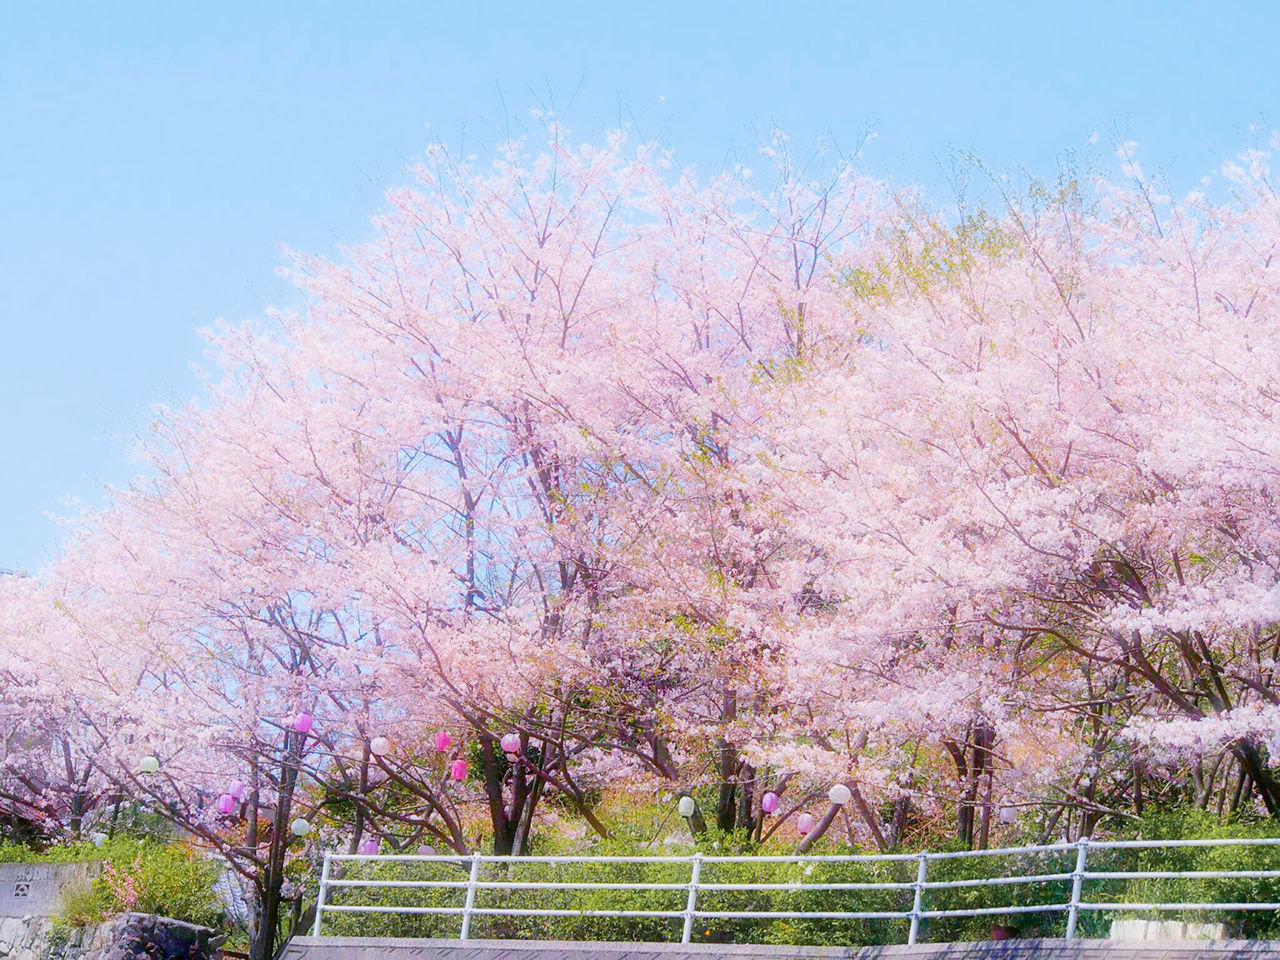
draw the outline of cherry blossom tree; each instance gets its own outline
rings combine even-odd
[[[540,153],[507,143],[483,166],[434,150],[376,220],[376,238],[333,259],[295,257],[300,308],[212,335],[220,371],[204,408],[165,413],[146,444],[150,473],[88,522],[65,556],[35,581],[0,580],[0,682],[13,726],[0,776],[0,796],[46,822],[75,822],[112,794],[145,803],[224,856],[254,893],[253,957],[269,957],[280,928],[286,872],[311,844],[473,850],[482,831],[498,853],[527,851],[544,797],[555,792],[602,835],[591,790],[612,777],[714,799],[689,821],[756,838],[791,836],[796,814],[818,815],[801,848],[832,832],[890,849],[945,817],[962,844],[988,844],[1000,809],[1043,808],[1043,830],[1081,833],[1175,790],[1159,770],[1187,772],[1197,802],[1280,811],[1272,758],[1277,711],[1276,292],[1277,205],[1262,155],[1228,171],[1239,195],[1228,205],[1165,198],[1130,164],[1125,184],[1068,182],[948,219],[841,166],[815,183],[779,140],[768,148],[768,182],[739,167],[702,182],[660,151],[612,138],[598,147],[570,147],[555,126]]]

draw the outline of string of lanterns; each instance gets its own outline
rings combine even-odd
[[[232,816],[244,798],[246,787],[242,781],[234,780],[216,800],[213,808],[222,816]],[[523,739],[519,733],[513,731],[502,735],[497,742],[506,759],[513,764],[520,760]],[[314,715],[301,709],[288,720],[287,729],[304,737],[314,729]],[[379,734],[369,739],[369,754],[380,759],[390,755],[394,745],[389,737]],[[852,800],[852,791],[845,783],[837,783],[828,790],[827,797],[833,807],[842,807]],[[453,782],[464,782],[468,775],[468,760],[458,755],[447,765],[448,775]],[[776,813],[780,805],[780,796],[770,789],[761,796],[760,808],[765,815]],[[454,744],[450,734],[444,729],[435,732],[432,742],[437,753],[448,753]],[[138,760],[138,770],[144,774],[154,774],[160,770],[161,762],[155,754],[146,754]],[[816,826],[815,817],[805,810],[796,819],[796,829],[801,836],[808,836]],[[681,795],[676,808],[682,818],[692,818],[696,812],[696,801],[690,795]],[[303,838],[311,833],[313,825],[304,817],[297,817],[289,824],[292,836]],[[379,837],[368,837],[361,843],[359,853],[375,855],[382,845]],[[1016,821],[1017,809],[1011,806],[1001,806],[998,812],[999,821],[1007,824]]]
[[[852,799],[852,791],[846,784],[838,783],[828,790],[828,799],[834,807],[842,807]],[[780,798],[775,791],[767,791],[761,797],[761,810],[767,815],[776,812],[780,804]],[[796,821],[796,829],[803,836],[807,836],[817,825],[812,813],[801,812]],[[680,816],[687,819],[696,813],[696,803],[691,796],[683,795],[678,800],[677,809]]]
[[[232,816],[245,798],[246,785],[240,780],[235,780],[214,800],[213,809],[221,816]],[[315,725],[314,715],[305,710],[300,710],[289,718],[284,725],[285,730],[304,736],[311,733]],[[514,763],[520,757],[521,739],[518,733],[510,732],[501,736],[499,744],[508,760]],[[469,768],[468,760],[458,755],[447,766],[449,779],[457,784],[463,782],[468,778]],[[376,735],[369,740],[369,753],[376,758],[387,757],[393,750],[393,741],[385,735]],[[148,753],[139,759],[137,767],[140,773],[148,775],[157,773],[161,768],[161,761],[156,755]],[[454,743],[449,733],[442,729],[435,733],[432,743],[437,753],[449,753]],[[312,833],[312,824],[304,817],[296,817],[290,824],[290,833],[299,839]],[[361,845],[361,853],[376,853],[382,842],[377,838],[368,838]]]

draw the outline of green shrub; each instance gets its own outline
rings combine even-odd
[[[201,858],[181,845],[122,839],[97,848],[87,844],[52,849],[42,855],[42,862],[75,862],[92,859],[103,860],[103,872],[88,884],[64,889],[54,920],[55,928],[65,929],[96,924],[115,914],[132,911],[154,914],[217,928],[223,921],[222,906],[214,888],[220,872],[219,864]],[[60,861],[55,856],[60,850],[64,854]],[[89,857],[83,847],[95,854]]]
[[[746,917],[701,918],[694,931],[694,941],[819,945],[871,945],[905,943],[909,923],[902,919],[844,919],[792,920],[759,916],[775,912],[904,912],[911,908],[918,861],[913,858],[889,863],[702,862],[698,907],[699,911],[754,914]],[[546,881],[675,885],[670,889],[572,890],[480,889],[474,902],[477,908],[572,910],[564,917],[474,915],[471,926],[472,937],[637,941],[678,941],[684,924],[680,917],[591,917],[591,910],[683,911],[690,865],[658,862],[656,857],[644,863],[485,864],[481,879],[511,883]],[[1049,910],[1010,914],[1006,906],[1061,906],[1070,901],[1076,849],[993,856],[955,856],[929,860],[928,881],[956,884],[925,891],[924,910],[991,910],[977,916],[922,920],[920,940],[952,942],[989,939],[993,925],[1013,926],[1024,937],[1061,937],[1066,925],[1066,911]],[[346,879],[448,880],[460,885],[453,888],[333,888],[329,904],[425,907],[462,907],[469,864],[419,864],[385,861],[347,864]],[[1234,877],[1230,879],[1090,880],[1083,889],[1085,902],[1280,902],[1280,881]],[[1091,849],[1087,861],[1090,872],[1241,870],[1280,869],[1280,847],[1233,846],[1171,849]],[[1161,813],[1137,822],[1119,838],[1198,839],[1280,836],[1280,823],[1221,823],[1199,810]],[[456,938],[461,923],[458,915],[325,914],[324,931],[331,934]],[[1252,938],[1280,938],[1280,914],[1271,911],[1229,912],[1146,913],[1146,918],[1225,922],[1233,935]],[[1111,921],[1124,913],[1081,911],[1076,932],[1081,937],[1106,937]],[[647,856],[653,853],[650,845],[623,838],[594,845],[591,855]],[[738,848],[730,838],[708,838],[695,847],[663,849],[669,855],[719,854]],[[1005,876],[1060,875],[1058,880],[1014,884],[991,882]],[[896,889],[814,889],[837,884],[906,884]],[[781,888],[726,892],[713,888],[724,883],[748,883]],[[831,844],[823,852],[851,852]]]
[[[1280,903],[1280,880],[1256,878],[1163,878],[1146,880],[1097,880],[1086,883],[1084,898],[1090,902],[1165,903]],[[1140,871],[1183,872],[1280,870],[1280,846],[1231,845],[1218,847],[1136,848],[1090,852],[1089,871],[1133,872]],[[1162,811],[1144,818],[1124,835],[1135,840],[1280,838],[1280,821],[1224,822],[1198,808]],[[1228,935],[1249,939],[1273,939],[1280,935],[1280,915],[1273,911],[1187,911],[1106,912],[1106,922],[1121,917],[1196,922],[1226,923]]]

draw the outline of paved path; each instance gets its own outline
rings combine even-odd
[[[1028,957],[1037,960],[1280,960],[1280,941],[1187,941],[1013,940],[979,943],[929,944],[860,948],[701,944],[692,945],[515,941],[476,941],[325,937],[293,939],[280,960],[710,960],[715,957],[730,960],[1023,960]]]

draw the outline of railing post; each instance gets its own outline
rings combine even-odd
[[[330,871],[330,852],[326,850],[324,854],[317,898],[316,909],[312,932],[312,937],[319,937],[321,933],[322,914],[325,906],[328,882]]]
[[[688,891],[681,942],[686,944],[691,942],[691,938],[697,903],[698,887],[701,865],[701,853],[693,855],[692,859],[691,874]]]
[[[469,938],[470,932],[470,925],[475,902],[477,885],[479,878],[482,857],[481,852],[477,851],[472,854],[470,871],[462,917],[462,922],[460,934],[460,939],[465,940]]]
[[[1089,843],[1089,837],[1081,837],[1077,843],[1077,854],[1075,868],[1072,875],[1072,888],[1065,935],[1065,939],[1074,939],[1076,932]]]
[[[908,945],[917,943],[923,903],[924,886],[927,877],[928,853],[923,852],[918,855],[918,865],[916,881],[913,885],[914,892],[913,903],[910,918],[910,926],[908,938]]]

